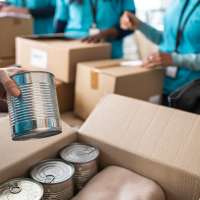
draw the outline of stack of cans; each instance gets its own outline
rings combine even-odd
[[[42,185],[39,183],[31,179],[23,178],[16,178],[18,179],[14,179],[7,181],[0,185],[0,199],[3,200],[43,200],[43,195],[44,191]]]
[[[30,173],[31,177],[42,184],[44,188],[44,195],[43,195],[45,200],[55,199],[58,200],[70,200],[73,198],[74,194],[74,186],[73,177],[75,170],[74,166],[70,163],[66,161],[59,159],[48,159],[50,160],[45,160],[38,163],[31,168]]]
[[[98,161],[97,161],[99,154],[99,149],[91,145],[86,144],[82,143],[73,143],[61,149],[60,154],[61,158],[73,164],[75,168],[74,181],[74,186],[75,194],[76,194],[85,186],[88,181],[98,173]]]

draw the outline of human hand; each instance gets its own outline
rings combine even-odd
[[[87,43],[102,43],[108,40],[113,40],[118,38],[119,37],[119,33],[117,29],[115,27],[111,27],[111,28],[101,31],[100,33],[92,36],[88,36],[88,37],[82,39],[81,41]]]
[[[14,6],[10,5],[8,6],[4,6],[0,9],[0,13],[8,13],[9,11],[9,13],[24,14],[30,14],[29,9],[25,8],[21,8]]]
[[[27,71],[25,69],[14,67],[10,67],[12,68],[1,68],[0,71],[0,100],[6,100],[6,92],[10,93],[12,96],[16,97],[20,95],[21,93],[20,89],[18,87],[15,83],[10,77],[11,76],[18,73]]]
[[[142,22],[136,17],[134,13],[125,11],[121,18],[120,19],[120,25],[122,29],[129,30],[134,30],[139,29],[140,26]]]
[[[165,67],[168,66],[172,66],[173,64],[173,58],[171,54],[167,53],[165,53],[160,51],[152,54],[151,54],[144,60],[142,65],[140,66],[147,68],[152,68],[161,66]]]

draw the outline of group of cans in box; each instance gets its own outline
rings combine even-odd
[[[30,175],[33,179],[23,178],[18,178],[7,181],[0,185],[0,200],[48,200],[52,199],[61,200],[71,200],[86,184],[90,179],[98,173],[98,165],[97,161],[99,154],[99,150],[94,146],[82,143],[73,143],[60,150],[59,154],[62,159],[50,159],[42,161],[34,165],[30,170]]]

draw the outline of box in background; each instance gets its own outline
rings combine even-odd
[[[158,51],[158,45],[154,44],[154,43],[147,39],[143,33],[139,31],[136,31],[134,35],[134,37],[135,37],[138,49],[139,56],[141,60],[142,60],[146,59],[149,55],[150,54],[154,53]]]
[[[60,114],[61,112],[65,112],[73,109],[74,99],[74,94],[75,84],[73,83],[68,83],[68,84],[60,82],[61,81],[56,81],[57,87],[56,87],[58,102]]]
[[[93,62],[79,63],[77,67],[76,79],[75,88],[75,109],[74,111],[76,115],[84,119],[86,119],[95,107],[98,102],[104,93],[105,92],[109,93],[113,93],[135,98],[159,104],[161,102],[163,85],[164,75],[164,69],[156,69],[150,70],[142,68],[139,66],[120,66],[121,61],[122,62],[126,60],[105,60],[103,61],[97,61]]]
[[[7,58],[0,58],[0,68],[2,68],[10,66],[15,64],[15,57],[9,57]]]
[[[34,37],[28,37],[26,38],[18,37],[16,40],[17,51],[16,52],[16,63],[23,68],[30,70],[41,70],[50,72],[54,74],[57,79],[63,82],[67,83],[75,81],[75,76],[76,66],[78,62],[99,60],[108,59],[111,57],[111,46],[109,43],[95,44],[89,44],[83,43],[79,40],[65,39],[61,40],[57,39],[48,40],[48,38],[44,39],[34,39]]]
[[[0,58],[5,57],[14,57],[15,55],[15,37],[22,35],[31,35],[33,31],[33,19],[31,18],[22,18],[4,17],[0,17]]]

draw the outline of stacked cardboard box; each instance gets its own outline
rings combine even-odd
[[[150,70],[142,68],[139,66],[129,66],[131,65],[123,66],[119,65],[125,60],[105,60],[103,61],[87,62],[83,63],[79,63],[77,68],[75,92],[75,114],[81,118],[86,119],[95,107],[99,100],[105,92],[118,94],[130,97],[136,98],[158,104],[161,103],[164,75],[164,69],[159,68],[157,69]]]
[[[198,200],[200,197],[200,172],[199,168],[200,156],[200,136],[199,132],[200,128],[200,120],[199,115],[189,113],[169,108],[130,98],[112,94],[108,94],[103,98],[83,125],[78,134],[66,124],[62,123],[63,132],[59,135],[53,137],[40,140],[16,142],[11,140],[9,126],[9,120],[6,118],[0,121],[0,131],[1,135],[0,146],[0,183],[9,179],[19,177],[29,177],[29,170],[32,165],[44,159],[59,157],[58,151],[63,147],[72,142],[84,142],[96,146],[100,149],[100,153],[99,162],[101,170],[108,166],[113,165],[123,167],[152,180],[159,184],[164,191],[167,200]]]
[[[33,30],[33,19],[29,18],[25,18],[7,17],[0,17],[0,68],[15,64],[15,38],[18,36],[23,35],[32,34]]]
[[[109,59],[111,55],[111,45],[107,43],[99,44],[89,44],[81,43],[80,40],[76,40],[68,39],[62,36],[55,39],[56,34],[51,36],[34,36],[18,37],[16,40],[16,63],[23,68],[30,70],[42,71],[46,71],[50,72],[54,74],[57,81],[57,91],[59,107],[61,112],[67,111],[73,109],[74,97],[74,85],[75,80],[76,66],[78,62],[98,60]]]

